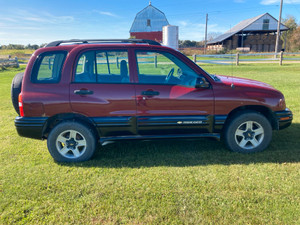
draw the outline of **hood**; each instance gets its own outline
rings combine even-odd
[[[217,76],[221,81],[224,84],[229,86],[233,84],[236,87],[242,87],[253,88],[257,88],[271,90],[275,90],[277,91],[274,87],[266,83],[254,80],[244,78],[236,77],[232,77],[220,75],[217,75]]]

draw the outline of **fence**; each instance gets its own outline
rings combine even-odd
[[[0,67],[19,67],[19,61],[17,57],[13,58],[11,58],[8,56],[6,57],[0,58]]]
[[[31,56],[31,54],[22,54],[21,57],[14,57],[14,58],[9,55],[0,55],[0,67],[19,67],[19,65],[26,65],[28,62]]]
[[[193,55],[193,61],[196,63],[220,64],[225,65],[231,65],[233,64],[238,65],[242,62],[249,63],[253,62],[256,63],[265,62],[274,63],[278,62],[281,66],[283,62],[287,62],[300,63],[300,53],[287,53],[281,52],[276,54],[274,53],[258,53],[242,54],[238,53],[234,54],[227,54],[205,55]],[[31,55],[26,55],[25,58],[12,58],[9,56],[0,56],[0,67],[8,67],[10,66],[19,67],[19,64],[26,64],[29,59]],[[157,67],[158,61],[156,54],[155,56],[151,56],[139,57],[147,60],[139,63],[153,63],[155,67]],[[116,60],[117,67],[119,68],[119,61],[123,59],[123,57],[117,57]]]
[[[193,55],[193,61],[196,63],[206,63],[215,64],[230,65],[232,64],[239,65],[240,62],[250,63],[253,62],[258,62],[256,63],[265,62],[274,63],[278,62],[280,66],[281,65],[285,62],[287,61],[296,63],[300,63],[300,53],[287,53],[281,52],[276,54],[274,53],[260,53],[242,54],[238,53],[234,54],[230,54],[208,55]]]

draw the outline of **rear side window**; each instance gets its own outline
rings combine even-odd
[[[62,67],[64,63],[66,55],[66,52],[48,52],[40,55],[35,63],[33,71],[31,78],[32,82],[37,83],[58,83],[60,80]]]
[[[77,83],[130,83],[129,75],[128,60],[128,55],[127,51],[123,51],[89,51],[82,54],[77,61],[75,79],[73,80]]]

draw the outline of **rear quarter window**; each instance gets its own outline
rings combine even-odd
[[[62,68],[63,65],[66,57],[67,52],[47,52],[40,55],[39,55],[34,65],[33,71],[31,75],[31,81],[34,83],[58,83],[60,80]]]

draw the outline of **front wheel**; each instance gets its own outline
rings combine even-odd
[[[61,162],[80,162],[88,160],[92,157],[95,151],[96,147],[96,139],[91,129],[84,125],[80,123],[66,121],[68,122],[63,122],[54,127],[49,134],[47,142],[48,149],[51,155],[56,161]]]
[[[228,126],[226,127],[224,136],[227,147],[231,150],[236,152],[245,153],[252,153],[262,151],[268,147],[272,138],[272,128],[267,118],[260,114],[255,112],[248,112],[239,115],[229,122]]]

